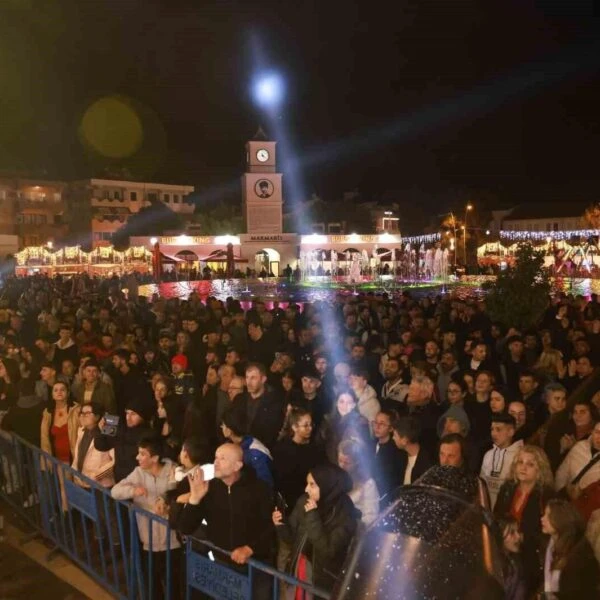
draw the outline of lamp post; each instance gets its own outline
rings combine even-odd
[[[455,245],[457,238],[456,224],[456,220],[455,216],[453,212],[450,212],[450,216],[451,216],[454,235],[452,242],[452,248],[454,251],[454,267],[456,270],[457,262],[457,254]]]
[[[466,251],[467,246],[466,242],[467,238],[467,218],[468,212],[474,208],[471,204],[467,204],[465,208],[465,214],[464,223],[463,230],[464,228],[463,243],[464,263],[465,269],[465,273],[467,268],[467,249]]]

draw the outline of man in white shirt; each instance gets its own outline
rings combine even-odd
[[[522,439],[513,443],[513,439],[516,432],[516,423],[513,416],[506,414],[500,413],[492,415],[491,426],[491,435],[493,443],[492,449],[488,450],[484,456],[480,474],[481,478],[486,482],[490,498],[490,506],[493,510],[501,485],[508,479],[513,460],[519,448],[523,443]]]

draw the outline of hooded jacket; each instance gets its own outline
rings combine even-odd
[[[440,438],[442,435],[446,419],[449,418],[459,422],[464,432],[464,436],[468,436],[470,429],[470,422],[466,412],[462,406],[456,405],[451,405],[445,413],[442,414],[437,423],[437,433]]]
[[[523,440],[518,440],[506,448],[502,449],[498,447],[494,444],[492,448],[485,453],[480,473],[481,478],[486,482],[490,498],[490,508],[493,510],[501,486],[509,477],[511,466],[516,455],[519,449],[523,444]]]
[[[166,498],[167,492],[176,487],[176,481],[170,477],[175,467],[170,460],[164,459],[162,469],[156,477],[149,472],[138,466],[124,479],[114,486],[111,491],[112,497],[117,500],[126,500],[133,499],[133,504],[150,512],[154,512],[157,499],[161,497]],[[150,547],[150,519],[142,514],[136,514],[140,541],[143,545],[144,550],[156,552],[179,548],[180,544],[173,529],[170,533],[170,539],[167,535],[167,526],[157,520],[152,520],[152,547]],[[146,495],[133,497],[135,487],[144,487],[147,491]]]
[[[292,544],[291,573],[296,574],[300,556],[304,555],[312,564],[312,582],[315,586],[325,590],[332,589],[358,525],[360,515],[347,495],[353,485],[350,477],[340,468],[331,464],[322,464],[312,469],[311,473],[320,490],[320,496],[317,509],[306,512],[304,507],[309,497],[304,493],[298,500],[288,520],[276,528],[278,536],[282,541]]]

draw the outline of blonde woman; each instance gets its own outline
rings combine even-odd
[[[535,446],[523,445],[515,455],[507,481],[500,488],[494,510],[495,517],[505,519],[512,518],[516,520],[523,534],[522,554],[525,582],[528,595],[534,593],[542,580],[543,548],[543,538],[540,521],[548,501],[553,497],[553,477],[548,459],[544,451]]]

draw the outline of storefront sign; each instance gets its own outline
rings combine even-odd
[[[254,242],[283,242],[284,240],[283,236],[278,234],[265,234],[261,235],[250,235],[249,241]]]
[[[203,244],[212,244],[214,239],[210,236],[195,236],[179,235],[181,236],[163,237],[160,238],[160,243],[166,245],[180,245]]]
[[[329,237],[331,243],[375,243],[379,241],[379,235],[350,235],[333,235]]]

